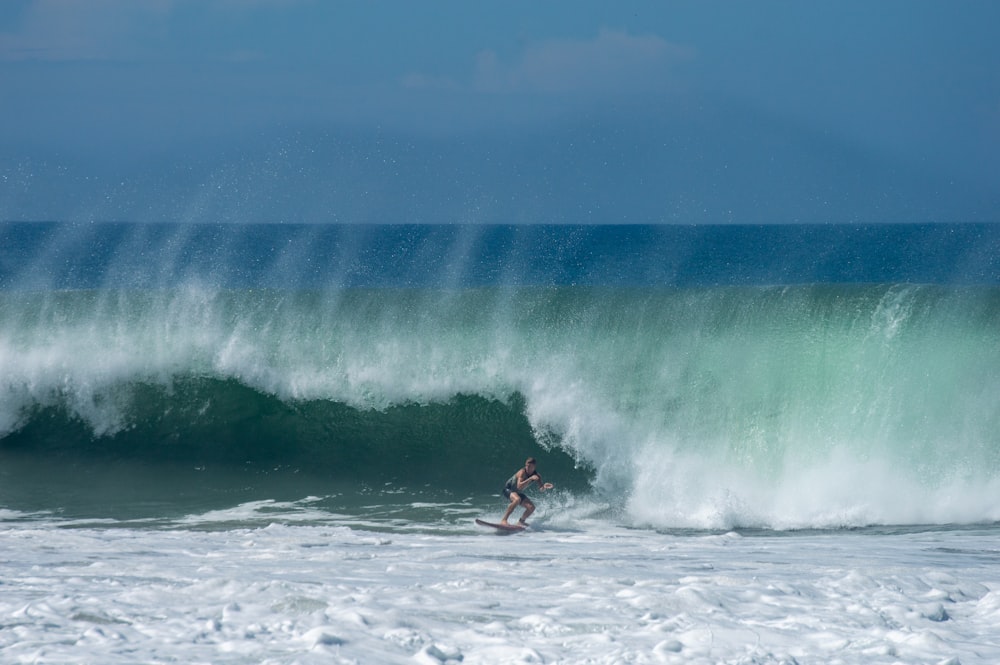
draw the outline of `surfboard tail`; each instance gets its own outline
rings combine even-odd
[[[493,528],[499,531],[510,532],[523,531],[526,526],[517,525],[494,523],[477,518],[475,521],[477,525]]]

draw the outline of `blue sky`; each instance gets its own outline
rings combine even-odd
[[[604,2],[464,2],[266,0],[4,0],[0,13],[0,219],[120,219],[152,221],[696,223],[997,221],[1000,193],[1000,2],[919,0]]]

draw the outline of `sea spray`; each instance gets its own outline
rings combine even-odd
[[[732,526],[803,527],[893,523],[994,520],[997,515],[988,496],[996,489],[998,462],[997,438],[990,430],[997,425],[998,409],[989,402],[1000,386],[993,370],[998,364],[995,291],[959,291],[920,287],[880,287],[768,289],[722,295],[716,306],[698,306],[699,317],[709,310],[718,314],[689,331],[697,342],[663,357],[663,365],[677,364],[673,376],[656,387],[666,396],[659,424],[650,428],[637,455],[629,504],[631,517],[648,524],[726,528]],[[656,414],[639,418],[656,423]]]

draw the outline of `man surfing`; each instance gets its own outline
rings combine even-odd
[[[517,506],[524,506],[524,511],[517,525],[523,527],[527,526],[526,519],[535,511],[535,506],[526,493],[526,489],[533,483],[537,483],[542,492],[553,488],[552,483],[544,483],[536,470],[536,459],[530,456],[526,461],[524,467],[518,470],[507,482],[502,493],[505,498],[509,499],[510,503],[500,522],[501,525],[509,526],[508,519]]]

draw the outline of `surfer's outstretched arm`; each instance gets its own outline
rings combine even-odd
[[[548,482],[543,482],[539,474],[537,473],[533,475],[534,480],[542,491],[550,490],[553,489],[553,484]]]

